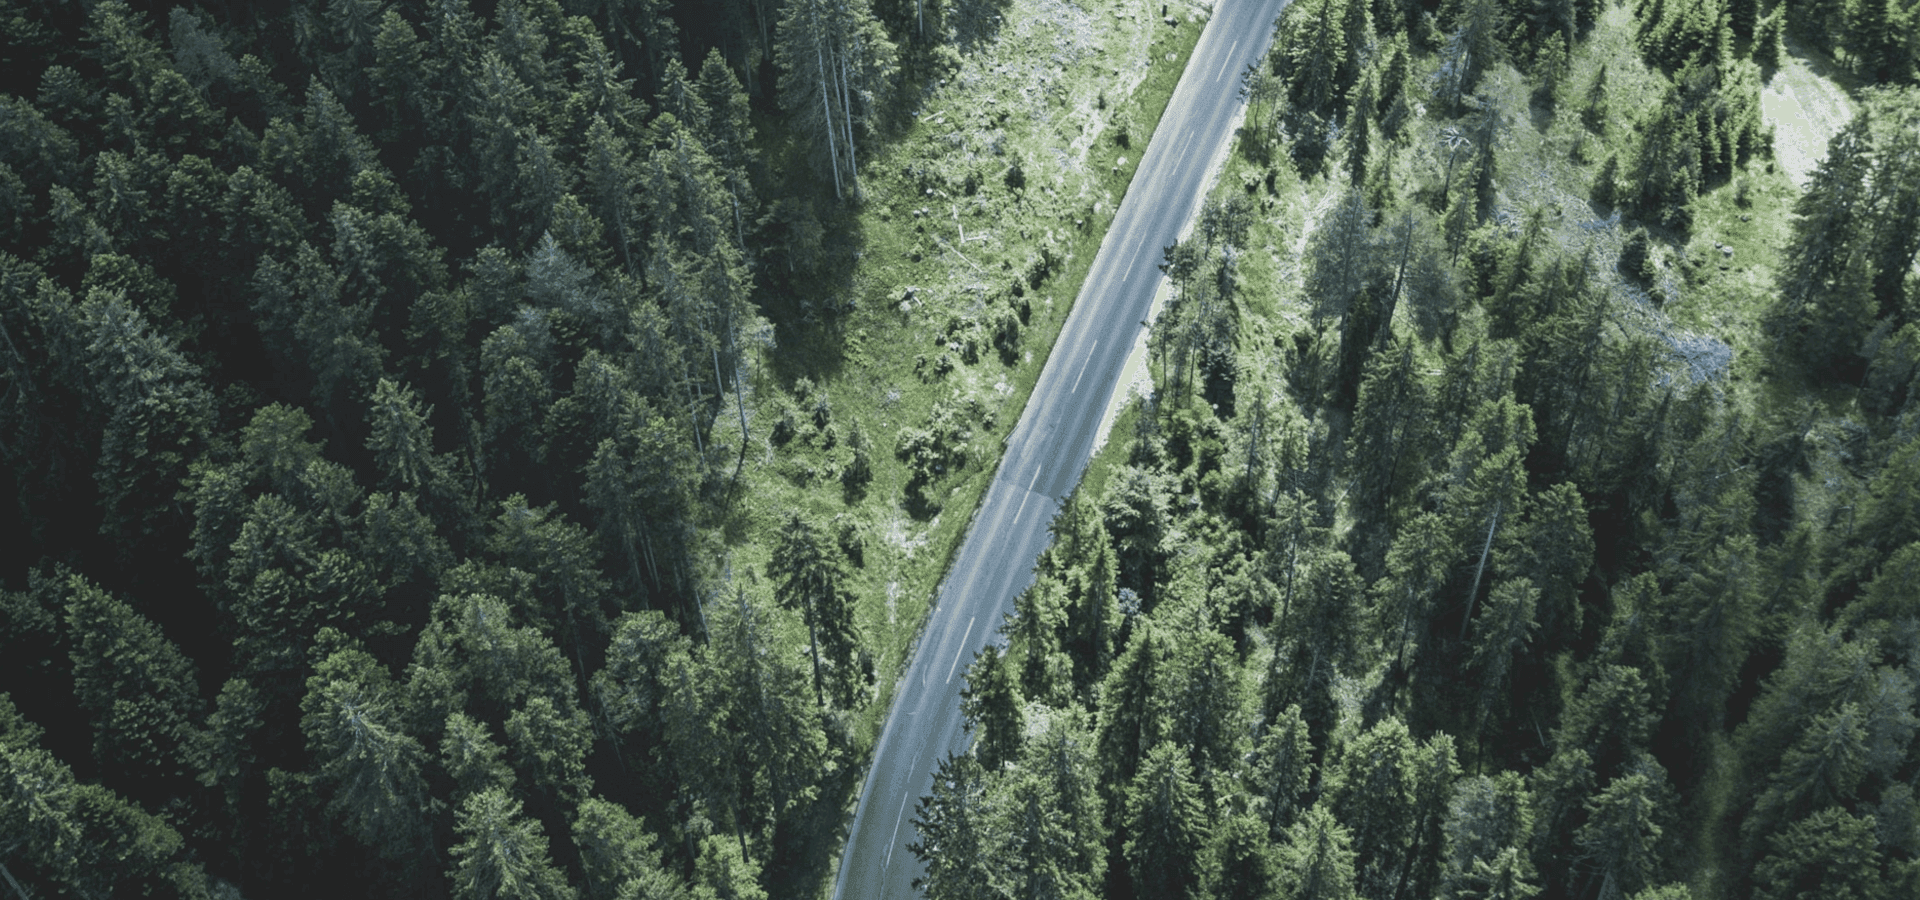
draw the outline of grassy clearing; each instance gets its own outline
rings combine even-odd
[[[1775,131],[1775,153],[1780,165],[1798,186],[1804,187],[1819,161],[1824,158],[1827,143],[1853,115],[1853,105],[1847,91],[1836,79],[1842,77],[1842,69],[1790,39],[1781,60],[1782,65],[1763,88],[1761,100],[1763,114]]]
[[[906,127],[863,163],[863,201],[838,225],[853,243],[850,269],[811,281],[797,296],[769,298],[769,326],[747,382],[748,448],[731,510],[703,534],[725,562],[724,578],[759,584],[790,512],[803,514],[860,549],[850,573],[857,622],[878,672],[873,701],[837,721],[857,751],[823,788],[794,870],[767,874],[789,896],[827,896],[868,750],[885,718],[894,686],[946,570],[1129,182],[1204,24],[1208,4],[1184,0],[1169,5],[1175,26],[1160,19],[1160,4],[1129,0],[1009,0],[995,32],[968,49],[955,73],[929,87]],[[907,503],[908,466],[894,455],[900,431],[924,426],[938,403],[965,410],[966,460],[927,487],[924,504]],[[990,316],[1004,304],[1025,308],[1017,348],[1003,356],[988,331]],[[856,490],[842,487],[855,430],[870,443],[871,482]],[[740,425],[723,417],[711,440],[716,447],[740,447]],[[1031,278],[1037,260],[1056,260],[1044,277]],[[791,437],[777,443],[776,428],[791,422]]]

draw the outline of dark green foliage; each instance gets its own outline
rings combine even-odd
[[[67,580],[65,626],[70,637],[75,695],[81,709],[94,724],[93,747],[95,762],[118,783],[133,786],[144,780],[176,789],[188,771],[186,753],[204,704],[196,686],[191,662],[147,618],[77,575]]]
[[[1439,66],[1432,76],[1433,97],[1440,109],[1450,113],[1458,112],[1465,99],[1473,95],[1483,73],[1505,55],[1502,40],[1507,31],[1505,11],[1497,0],[1458,0],[1448,4],[1444,21],[1446,30],[1445,44],[1440,51]]]
[[[1391,894],[1408,864],[1419,824],[1415,811],[1420,776],[1417,745],[1400,720],[1389,717],[1343,745],[1325,768],[1323,801],[1335,818],[1349,829],[1357,857],[1357,887],[1367,896]]]
[[[1162,670],[1156,693],[1167,705],[1169,713],[1167,737],[1187,751],[1198,779],[1208,782],[1242,756],[1241,737],[1245,730],[1240,720],[1245,697],[1238,660],[1228,637],[1208,627],[1180,642]]]
[[[645,829],[643,821],[632,815],[619,805],[597,797],[582,800],[572,824],[573,842],[580,852],[581,866],[586,875],[586,896],[592,900],[610,900],[622,897],[643,897],[652,900],[678,900],[687,896],[685,885],[679,876],[663,868],[652,835]]]
[[[988,771],[981,766],[976,754],[949,757],[935,773],[932,795],[920,799],[913,822],[921,838],[908,847],[927,864],[927,873],[914,884],[932,900],[983,900],[994,895],[993,872],[986,850],[999,839],[988,792]]]
[[[785,74],[781,82],[781,103],[804,123],[818,155],[824,156],[836,196],[859,195],[856,179],[859,138],[874,127],[872,119],[895,69],[895,49],[864,0],[847,3],[828,3],[817,0],[803,0],[783,4],[774,53]]]
[[[800,609],[809,632],[815,692],[822,700],[829,685],[834,703],[841,708],[855,708],[870,676],[861,669],[862,649],[852,621],[853,599],[842,584],[845,577],[843,560],[821,531],[796,515],[788,519],[781,544],[776,548],[769,572],[777,581],[775,596],[784,607]]]
[[[1773,900],[1784,900],[1815,897],[1854,900],[1870,900],[1890,896],[1881,872],[1881,861],[1874,835],[1874,817],[1856,817],[1837,807],[1829,807],[1792,826],[1772,843],[1772,853],[1762,860],[1754,875],[1759,886],[1755,896]]]
[[[404,731],[397,687],[377,661],[358,648],[344,647],[319,660],[302,703],[302,726],[311,756],[320,761],[319,780],[332,795],[328,810],[345,824],[347,832],[374,851],[399,859],[428,855],[429,811],[424,768],[427,757],[421,743]]]
[[[0,585],[0,866],[30,896],[741,898],[807,892],[866,741],[857,711],[892,652],[855,627],[855,586],[898,580],[883,522],[802,503],[748,572],[726,563],[746,528],[737,470],[762,438],[823,453],[830,465],[789,476],[852,503],[906,465],[905,512],[926,520],[994,463],[994,404],[961,391],[884,435],[850,414],[841,359],[799,356],[863,333],[794,307],[864,316],[862,209],[887,205],[857,181],[915,105],[999,36],[1000,2],[339,2],[284,5],[0,2],[0,65],[21,85],[0,100],[0,434],[11,554]],[[1726,896],[1906,897],[1916,891],[1913,581],[1920,576],[1914,260],[1920,237],[1911,2],[1638,2],[1632,77],[1595,42],[1595,0],[1309,0],[1288,7],[1269,58],[1246,76],[1248,189],[1210,198],[1165,264],[1176,291],[1149,343],[1159,383],[1103,493],[1070,498],[1006,637],[967,673],[973,752],[948,761],[915,816],[929,897],[1682,897],[1703,886]],[[1759,90],[1793,40],[1866,82],[1780,253],[1770,358],[1686,387],[1657,321],[1741,314],[1683,242],[1693,213],[1737,244],[1775,233],[1715,224],[1723,184],[1746,213],[1768,209]],[[926,379],[996,351],[1010,367],[1049,326],[1041,292],[1069,255],[1049,238],[980,284],[981,310],[943,322]],[[1521,161],[1563,106],[1604,142],[1593,197],[1630,217],[1621,297],[1601,240],[1574,235]],[[1276,181],[1269,166],[1284,146],[1301,172],[1346,183],[1293,260],[1297,202],[1327,197],[1324,181]],[[1043,167],[1024,148],[969,182],[1043,203]],[[1800,370],[1816,376],[1817,403],[1794,400]],[[1068,22],[1104,26],[1105,2]]]
[[[1651,883],[1659,869],[1662,823],[1669,815],[1663,773],[1650,761],[1634,772],[1613,780],[1587,802],[1588,819],[1576,833],[1576,842],[1590,879],[1597,884],[1597,897],[1608,900],[1630,896]]]
[[[462,840],[451,848],[452,865],[447,874],[453,890],[459,895],[510,900],[562,900],[576,896],[563,875],[548,859],[548,843],[537,822],[523,815],[521,802],[496,789],[469,795],[456,814],[455,832]]]
[[[77,783],[71,770],[17,729],[5,744],[0,744],[0,835],[0,846],[7,854],[7,875],[78,896],[156,896],[207,897],[206,877],[198,865],[185,858],[183,837],[163,820],[98,784]]]
[[[1302,900],[1351,900],[1359,895],[1355,891],[1355,853],[1351,848],[1351,835],[1324,807],[1316,806],[1307,811],[1288,831],[1286,843],[1280,849],[1283,879],[1292,897]]]
[[[1025,724],[1021,697],[1011,667],[997,647],[990,645],[982,650],[976,661],[969,666],[962,705],[967,719],[978,735],[975,753],[989,771],[998,770],[1016,758],[1021,746]]]
[[[1148,753],[1131,785],[1121,825],[1128,837],[1124,848],[1134,888],[1148,897],[1186,897],[1201,886],[1207,874],[1201,869],[1209,829],[1201,793],[1185,753],[1177,743],[1163,742]]]
[[[1725,53],[1728,36],[1721,31],[1725,26],[1726,4],[1717,1],[1692,3],[1672,2],[1668,0],[1644,0],[1635,7],[1639,19],[1638,40],[1642,55],[1652,64],[1673,71],[1689,64],[1715,64]]]
[[[1103,688],[1106,700],[1101,706],[1096,735],[1098,759],[1102,775],[1100,783],[1112,792],[1131,782],[1147,752],[1162,741],[1166,725],[1162,703],[1155,691],[1164,653],[1149,621],[1136,622],[1133,639],[1116,663]]]
[[[1522,779],[1510,771],[1490,776],[1476,776],[1460,780],[1451,791],[1444,828],[1445,842],[1440,885],[1444,896],[1523,896],[1517,886],[1528,882],[1531,868],[1526,846],[1533,828],[1531,798]],[[1498,894],[1503,884],[1510,893]]]
[[[688,656],[676,655],[666,679],[669,694],[663,703],[666,760],[674,767],[677,783],[686,786],[717,812],[729,817],[736,836],[759,836],[815,794],[818,774],[831,753],[817,701],[812,696],[801,650],[803,626],[794,616],[743,590],[708,607],[709,642]]]
[[[1217,864],[1211,889],[1212,895],[1227,900],[1253,900],[1278,895],[1281,885],[1277,854],[1268,834],[1268,825],[1252,815],[1240,815],[1224,820],[1214,831],[1211,853]]]

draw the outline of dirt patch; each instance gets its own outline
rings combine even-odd
[[[1852,118],[1854,107],[1843,88],[1816,72],[1810,62],[1789,45],[1781,68],[1762,88],[1761,105],[1764,118],[1774,130],[1775,156],[1781,167],[1798,186],[1804,188],[1825,154],[1828,141]]]

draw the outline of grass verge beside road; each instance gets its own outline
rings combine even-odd
[[[833,723],[853,752],[842,758],[804,822],[796,822],[767,878],[785,896],[826,896],[870,748],[939,584],[1000,459],[1004,439],[1015,425],[1206,21],[1206,5],[1174,1],[1163,21],[1159,3],[1011,0],[993,37],[965,54],[956,70],[930,88],[905,130],[874,151],[862,169],[863,200],[828,228],[854,242],[846,270],[800,281],[795,293],[764,301],[772,326],[747,378],[747,453],[731,510],[702,531],[725,562],[724,580],[761,583],[790,512],[802,514],[852,550],[848,586],[857,598],[856,622],[878,674],[872,700]],[[944,420],[963,454],[910,499],[910,466],[894,453],[902,430],[934,427]],[[840,479],[853,460],[856,432],[869,447],[870,483],[849,490]],[[722,418],[711,439],[715,447],[740,447],[739,423]],[[1011,318],[1018,322],[1016,341],[996,332]]]

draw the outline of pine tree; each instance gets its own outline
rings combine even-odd
[[[1622,771],[1633,754],[1643,749],[1653,726],[1652,707],[1645,676],[1638,670],[1619,665],[1599,665],[1594,667],[1563,713],[1559,726],[1552,734],[1551,741],[1558,753],[1577,749],[1589,755],[1591,769],[1599,776],[1610,777]]]
[[[1166,702],[1168,738],[1186,750],[1200,782],[1210,786],[1218,773],[1228,772],[1242,755],[1241,736],[1245,730],[1240,721],[1245,694],[1240,677],[1241,669],[1229,638],[1210,627],[1198,627],[1175,645],[1161,672],[1162,681],[1154,693]]]
[[[1339,319],[1346,317],[1367,289],[1373,270],[1373,245],[1369,229],[1372,217],[1357,187],[1350,187],[1342,196],[1334,211],[1323,221],[1310,240],[1308,250],[1308,266],[1304,289],[1313,310],[1313,321],[1317,324],[1327,318]]]
[[[1417,745],[1400,719],[1388,717],[1344,744],[1323,772],[1323,802],[1336,819],[1350,830],[1356,862],[1356,887],[1365,896],[1390,896],[1394,891],[1414,843],[1419,823],[1416,811],[1418,780]]]
[[[869,129],[878,108],[884,105],[887,86],[895,68],[895,48],[871,12],[867,0],[830,3],[820,0],[800,0],[784,4],[773,54],[783,72],[781,104],[800,121],[826,159],[836,197],[859,196],[857,139]]]
[[[575,677],[560,651],[539,627],[525,623],[520,611],[532,606],[527,576],[510,569],[499,573],[503,577],[492,586],[508,597],[465,591],[478,584],[461,582],[478,572],[467,565],[449,579],[457,593],[443,594],[434,604],[432,616],[416,644],[409,672],[411,703],[424,726],[439,728],[442,717],[463,710],[490,721],[502,721],[538,696],[569,717],[576,704]]]
[[[587,530],[567,520],[552,506],[531,509],[523,496],[516,494],[501,502],[501,515],[494,520],[488,549],[502,562],[534,576],[534,591],[538,601],[538,618],[555,627],[554,637],[569,650],[577,672],[585,676],[588,647],[598,645],[608,631],[603,604],[610,591],[602,573],[601,558]]]
[[[12,742],[0,743],[0,846],[10,864],[0,872],[76,896],[100,897],[122,895],[205,897],[205,876],[198,865],[185,858],[187,850],[181,835],[163,820],[100,785],[77,782],[71,770],[50,753],[28,742],[24,733],[18,729]]]
[[[137,792],[177,785],[187,773],[187,756],[204,703],[195,684],[193,664],[151,621],[77,574],[67,579],[65,624],[70,638],[75,699],[92,724],[94,761],[116,781]]]
[[[440,740],[441,766],[456,784],[452,799],[457,802],[471,795],[491,789],[512,792],[516,774],[505,761],[505,749],[493,739],[486,724],[459,712],[447,715],[445,729]]]
[[[1348,142],[1345,166],[1350,185],[1356,187],[1366,184],[1372,113],[1374,105],[1375,93],[1372,80],[1363,81],[1346,118],[1344,131],[1348,136]],[[1355,1],[1350,7],[1364,10],[1364,4]]]
[[[1355,853],[1351,848],[1350,834],[1323,805],[1317,805],[1310,809],[1288,830],[1287,841],[1280,850],[1287,895],[1298,900],[1352,900],[1358,896],[1355,890]]]
[[[951,756],[936,770],[931,794],[919,800],[913,822],[920,838],[907,846],[926,866],[926,873],[913,884],[930,900],[987,900],[998,895],[994,863],[999,842],[1004,839],[990,793],[994,788],[975,754]]]
[[[1463,101],[1475,91],[1482,73],[1504,56],[1500,41],[1505,31],[1504,12],[1497,0],[1461,0],[1450,6],[1446,24],[1451,30],[1441,51],[1441,66],[1434,76],[1434,96],[1441,109],[1448,114],[1456,111]]]
[[[1500,857],[1516,848],[1521,854],[1511,867],[1520,872],[1530,869],[1530,858],[1526,854],[1533,830],[1533,798],[1518,773],[1503,771],[1491,776],[1479,775],[1463,779],[1455,786],[1448,805],[1440,887],[1442,896],[1475,896],[1474,891],[1486,884],[1485,874],[1510,869]]]
[[[1635,772],[1615,779],[1587,803],[1588,821],[1578,829],[1576,840],[1583,860],[1589,867],[1590,884],[1596,883],[1598,900],[1620,900],[1650,884],[1661,864],[1658,842],[1663,832],[1661,822],[1666,816],[1662,795],[1664,782],[1654,780],[1661,776],[1653,774]]]
[[[1833,898],[1837,900],[1876,900],[1890,895],[1881,875],[1881,857],[1875,836],[1874,816],[1857,817],[1838,807],[1825,808],[1792,826],[1771,841],[1772,852],[1755,868],[1756,897],[1766,900],[1810,900],[1814,898]]]
[[[1770,774],[1768,789],[1760,795],[1742,828],[1749,842],[1755,844],[1772,837],[1782,827],[1823,808],[1853,801],[1867,773],[1869,751],[1866,713],[1858,704],[1847,703],[1814,719],[1782,757],[1779,768]]]
[[[122,289],[95,285],[79,304],[62,295],[43,292],[31,302],[50,337],[50,347],[70,387],[82,400],[88,430],[98,429],[97,461],[91,473],[100,493],[101,533],[130,547],[145,541],[168,522],[164,503],[210,436],[214,411],[212,395],[201,380],[201,373],[168,338],[157,332]]]
[[[749,105],[749,97],[718,49],[714,48],[701,64],[696,89],[707,106],[710,115],[708,132],[702,139],[721,172],[733,201],[732,209],[736,240],[742,247],[746,246],[746,229],[758,222],[759,203],[750,175],[759,163]]]
[[[1525,548],[1522,570],[1539,590],[1536,619],[1539,633],[1553,643],[1568,638],[1582,627],[1582,611],[1579,595],[1592,567],[1595,544],[1585,504],[1574,484],[1562,483],[1534,494],[1528,502],[1528,515],[1519,541]]]
[[[801,622],[742,590],[732,600],[715,603],[708,609],[709,640],[684,671],[676,673],[668,708],[667,746],[679,772],[708,797],[714,808],[732,811],[741,842],[750,834],[762,834],[814,796],[829,750],[820,709],[807,695],[807,676],[801,661]]]
[[[538,822],[523,815],[521,802],[497,788],[470,795],[456,812],[455,831],[461,841],[450,850],[454,862],[447,874],[456,895],[484,900],[569,900],[575,895],[562,872],[549,860],[547,839]]]
[[[1344,101],[1347,85],[1340,80],[1348,66],[1347,60],[1359,48],[1348,48],[1345,43],[1347,32],[1342,23],[1348,18],[1347,8],[1354,5],[1365,6],[1352,0],[1316,0],[1284,11],[1271,54],[1275,73],[1286,76],[1289,117],[1310,114],[1330,119]]]
[[[1108,790],[1131,783],[1145,754],[1163,740],[1167,726],[1163,704],[1157,693],[1164,653],[1150,620],[1135,621],[1132,640],[1103,685],[1096,739],[1101,775],[1099,783]],[[1118,809],[1119,803],[1109,802],[1109,808]]]
[[[427,787],[423,771],[426,755],[418,740],[403,730],[397,693],[386,670],[366,652],[348,645],[327,654],[307,681],[307,692],[301,703],[302,729],[322,782],[333,789],[328,811],[345,822],[348,832],[372,850],[391,858],[407,860],[430,854]],[[345,642],[337,632],[322,634],[321,646]]]
[[[797,515],[790,515],[768,571],[777,581],[775,596],[783,607],[800,609],[809,632],[815,692],[825,706],[825,685],[831,685],[833,701],[843,709],[857,705],[857,691],[864,686],[858,667],[859,641],[852,622],[853,602],[842,582],[845,576],[839,552],[828,544],[819,530]],[[823,650],[830,678],[822,673]]]
[[[647,898],[651,900],[684,900],[686,888],[680,876],[663,867],[653,835],[646,830],[644,821],[617,804],[598,797],[589,797],[579,803],[572,821],[572,839],[579,850],[587,897],[593,900],[614,900],[618,898]]]
[[[1088,890],[1106,877],[1108,840],[1104,824],[1109,812],[1100,792],[1099,772],[1086,722],[1078,713],[1066,712],[1052,716],[1043,732],[1026,744],[1017,770],[1023,774],[1015,780],[1039,792],[1030,804],[1022,803],[1022,817],[1036,809],[1047,808],[1054,827],[1048,831],[1046,856],[1043,868],[1028,867],[1029,872],[1047,871],[1045,879],[1060,884],[1069,897],[1076,890]],[[1017,800],[1026,789],[1016,786],[1013,792]]]
[[[700,842],[700,853],[694,864],[695,900],[768,900],[767,893],[759,886],[761,867],[747,853],[745,846],[720,835],[711,835]]]
[[[1217,863],[1208,895],[1223,900],[1259,900],[1280,895],[1281,881],[1278,857],[1267,824],[1255,816],[1242,814],[1227,818],[1213,830],[1213,843],[1209,852]]]
[[[1676,588],[1669,604],[1672,611],[1666,668],[1674,677],[1673,715],[1687,725],[1689,736],[1696,741],[1719,730],[1727,697],[1735,687],[1756,627],[1753,596],[1757,583],[1757,552],[1749,535],[1741,535],[1700,556],[1694,570]]]
[[[1452,896],[1464,900],[1525,900],[1540,893],[1541,888],[1532,882],[1532,868],[1525,856],[1517,847],[1502,848],[1492,859],[1474,859],[1471,871],[1459,880]]]
[[[1295,819],[1298,802],[1307,792],[1314,774],[1314,749],[1309,738],[1306,724],[1298,706],[1289,706],[1266,725],[1253,753],[1249,775],[1250,786],[1256,799],[1264,803],[1269,835],[1277,839]]]
[[[1475,722],[1481,727],[1509,705],[1506,701],[1514,657],[1529,642],[1536,625],[1536,613],[1540,592],[1531,579],[1522,577],[1498,582],[1491,589],[1471,634],[1470,665],[1480,672],[1480,693]]]
[[[585,470],[586,502],[599,513],[599,530],[614,559],[624,562],[629,584],[663,600],[680,596],[687,580],[692,526],[689,515],[698,464],[682,433],[649,405],[641,402],[627,408],[621,432],[600,442]]]
[[[1773,314],[1772,332],[1783,350],[1818,373],[1833,375],[1851,368],[1874,318],[1870,287],[1872,274],[1862,233],[1869,211],[1868,187],[1871,182],[1870,129],[1873,118],[1871,108],[1845,126],[1829,141],[1827,153],[1797,204],[1793,232],[1779,268],[1779,300]]]
[[[570,702],[558,706],[549,697],[535,696],[527,699],[522,707],[509,714],[505,721],[505,735],[517,766],[531,776],[530,780],[552,796],[570,803],[578,801],[592,787],[585,771],[585,761],[592,742],[592,734],[587,715]]]
[[[1134,888],[1145,896],[1179,898],[1199,888],[1208,874],[1202,868],[1210,828],[1201,791],[1183,748],[1173,742],[1163,742],[1150,751],[1132,782],[1122,823],[1128,837],[1123,851],[1128,860]]]
[[[686,670],[692,644],[664,614],[654,609],[625,613],[617,620],[606,653],[607,663],[593,675],[589,694],[592,710],[609,735],[614,753],[629,767],[639,764],[639,760],[628,761],[626,746],[646,749],[662,739],[667,722],[668,702],[675,688],[675,673]]]
[[[1008,623],[1011,651],[1017,646],[1021,659],[1018,677],[1021,693],[1038,701],[1053,703],[1063,698],[1065,689],[1072,682],[1067,670],[1072,663],[1061,651],[1060,633],[1068,619],[1064,586],[1055,578],[1043,575],[1015,598],[1015,610]]]
[[[1010,667],[997,647],[988,644],[970,666],[967,675],[967,686],[962,695],[963,713],[973,729],[978,731],[977,753],[984,768],[989,771],[998,771],[1016,759],[1023,739],[1024,721],[1023,702]]]

